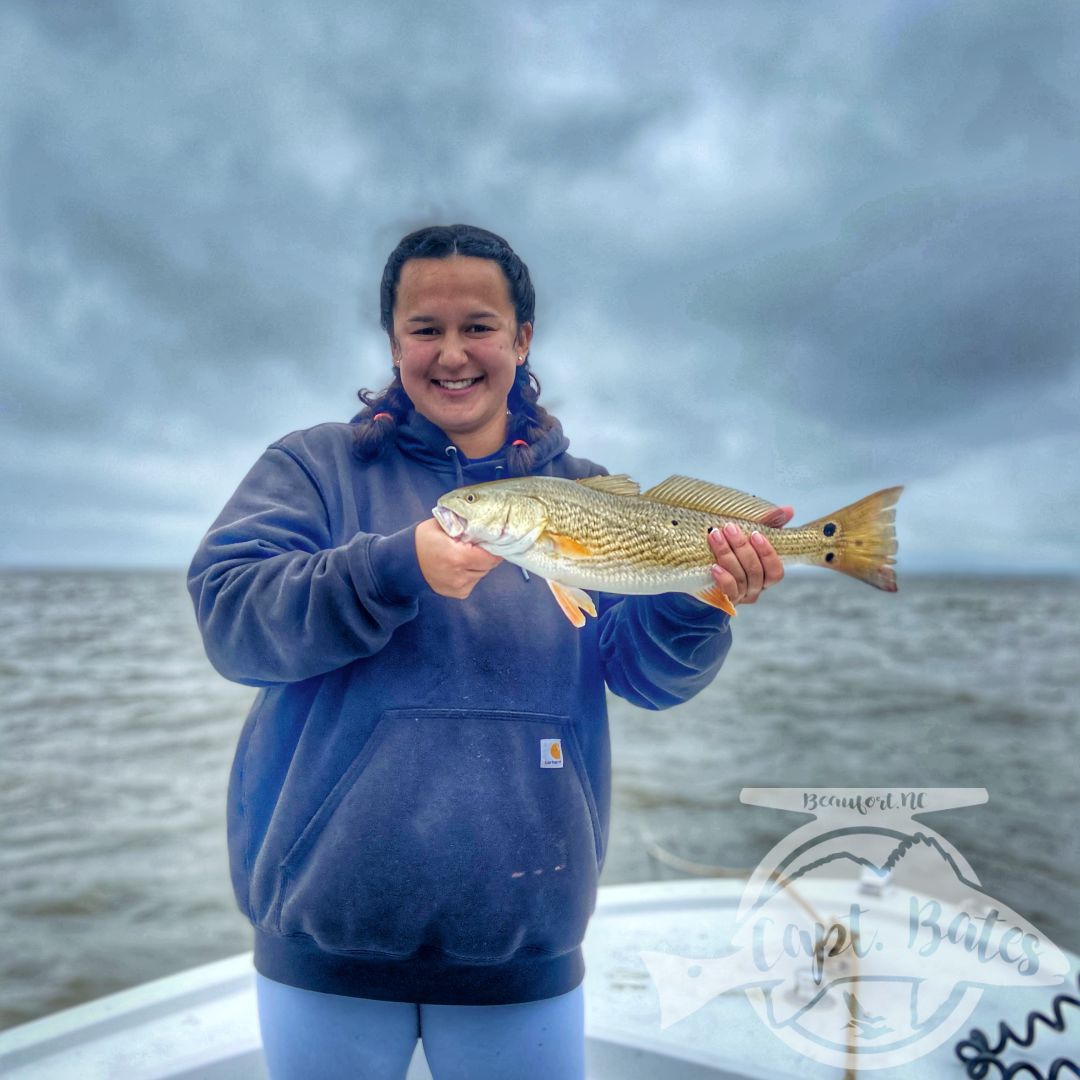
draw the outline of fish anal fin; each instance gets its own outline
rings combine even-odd
[[[595,617],[597,613],[595,606],[590,596],[579,588],[568,586],[556,581],[548,580],[548,586],[566,617],[576,628],[584,627],[586,620],[584,612]]]
[[[576,557],[591,557],[593,553],[589,548],[575,538],[565,535],[547,531],[544,535],[556,553],[563,556]]]
[[[733,488],[713,484],[680,475],[674,475],[642,493],[643,497],[675,506],[719,515],[738,517],[760,524],[778,527],[785,523],[786,516],[781,508],[761,498]]]
[[[601,475],[577,479],[577,483],[590,488],[610,494],[636,496],[640,494],[640,486],[626,474],[617,474],[615,475]]]
[[[737,613],[735,607],[719,585],[715,583],[693,594],[700,601],[721,610],[734,617]]]

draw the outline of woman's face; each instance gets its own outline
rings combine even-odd
[[[402,268],[395,299],[391,345],[394,364],[399,367],[402,384],[418,412],[445,431],[469,458],[481,457],[498,451],[505,441],[507,400],[517,369],[528,352],[532,334],[531,323],[518,327],[506,277],[498,263],[488,259],[456,255],[439,259],[409,259]]]

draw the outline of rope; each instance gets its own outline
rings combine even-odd
[[[850,977],[853,984],[857,984],[859,977],[857,946],[859,936],[848,931],[835,919],[830,919],[827,925],[810,903],[806,900],[788,879],[783,878],[777,870],[769,875],[769,882],[777,882],[782,890],[811,917],[815,924],[825,928],[823,937],[816,947],[815,957],[820,969],[824,966],[825,944],[835,929],[850,938],[852,973]],[[666,849],[649,836],[642,834],[642,840],[648,854],[662,864],[674,869],[693,876],[729,879],[734,878],[749,878],[750,869],[728,867],[699,863],[685,859]],[[842,1080],[857,1080],[855,1036],[855,1025],[848,1026],[847,1045],[847,1063]],[[852,995],[856,1000],[853,988]]]

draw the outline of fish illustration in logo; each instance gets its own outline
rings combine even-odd
[[[985,987],[1046,987],[1060,984],[1071,966],[1066,955],[1017,912],[985,893],[967,862],[941,838],[903,812],[884,815],[886,821],[853,825],[834,814],[797,830],[772,852],[749,880],[730,940],[730,949],[720,956],[693,958],[652,951],[640,954],[660,994],[661,1028],[675,1024],[720,995],[742,989],[775,1033],[818,1060],[841,1064],[861,1045],[872,1049],[879,1065],[914,1060],[921,1038],[936,1044],[966,1021]],[[860,875],[877,884],[867,892],[858,891]],[[878,1053],[883,1046],[897,1048],[891,1059]]]
[[[888,1034],[894,1030],[886,1024],[884,1016],[872,1016],[863,1009],[854,993],[844,992],[844,1000],[851,1017],[845,1027],[857,1030],[860,1036],[865,1039],[872,1039]]]

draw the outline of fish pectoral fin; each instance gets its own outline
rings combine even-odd
[[[591,598],[585,591],[572,586],[568,586],[556,581],[548,580],[547,583],[561,609],[568,619],[576,628],[584,627],[586,620],[584,612],[595,617],[597,613],[595,606]]]
[[[785,523],[786,516],[781,508],[763,499],[736,489],[713,484],[683,476],[674,475],[642,493],[643,497],[675,506],[717,515],[738,517],[768,526],[779,527]]]
[[[573,557],[590,557],[594,554],[589,548],[575,538],[565,535],[548,531],[543,534],[551,544],[553,551],[559,555]]]
[[[617,474],[615,475],[602,475],[577,479],[577,483],[609,494],[637,496],[641,493],[638,483],[634,481],[626,474]]]
[[[700,601],[714,607],[722,610],[731,616],[737,616],[737,610],[728,597],[718,585],[715,583],[693,594]]]

